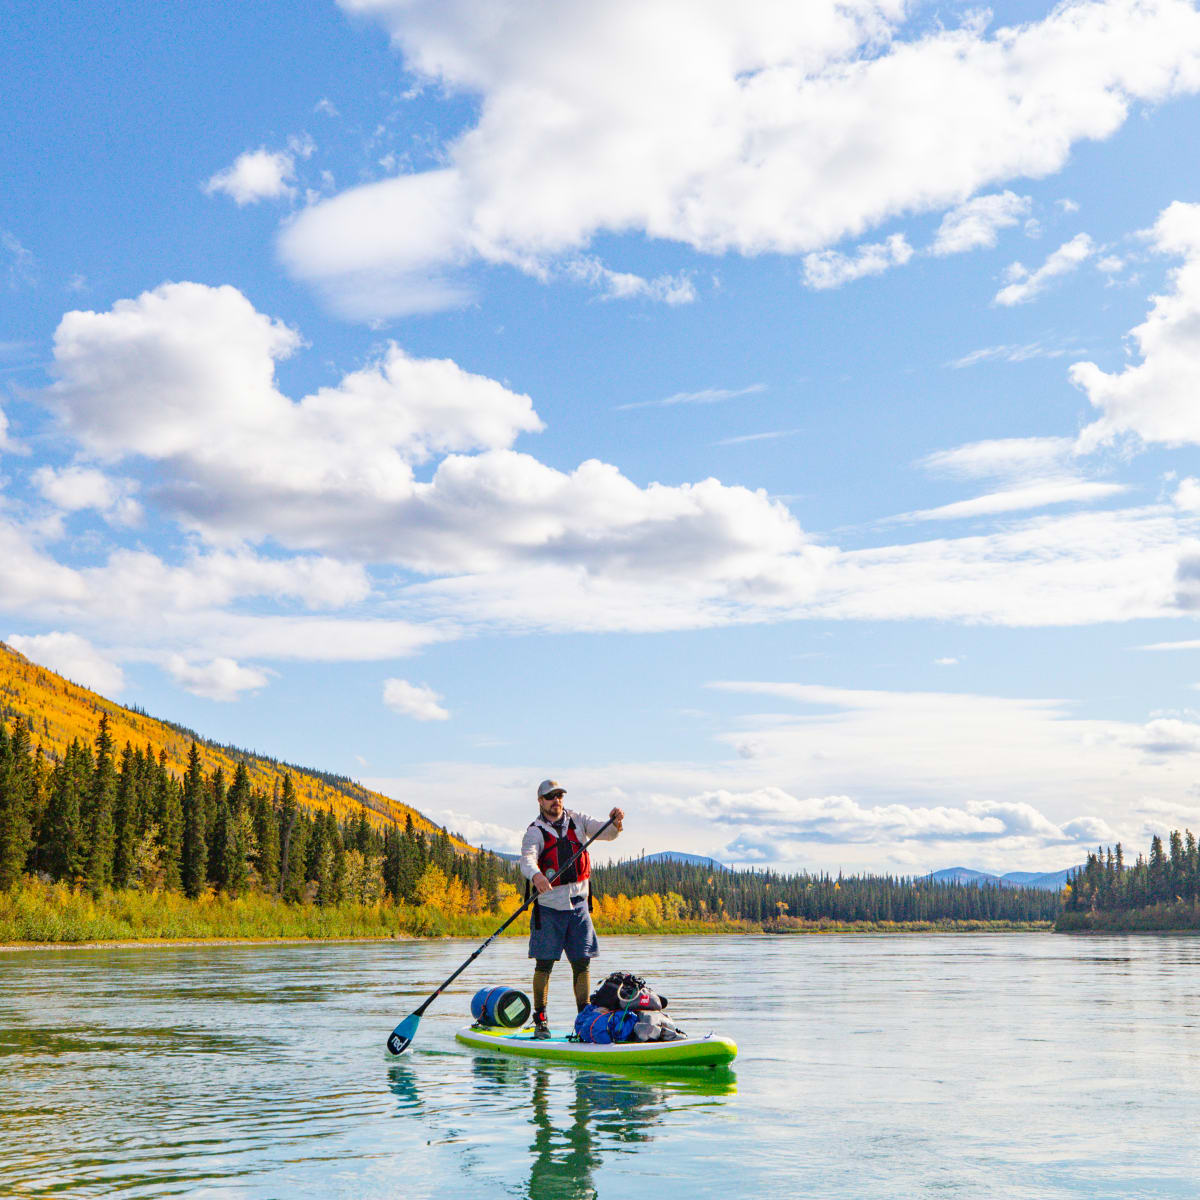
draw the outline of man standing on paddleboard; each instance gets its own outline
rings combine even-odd
[[[550,1037],[546,1013],[549,980],[553,966],[565,950],[573,971],[573,988],[578,1011],[587,1004],[590,991],[589,962],[600,950],[590,915],[590,858],[585,850],[571,865],[561,870],[589,838],[598,834],[600,840],[614,840],[622,829],[624,812],[615,806],[609,815],[612,823],[600,833],[606,821],[564,809],[565,789],[556,780],[545,780],[538,787],[539,816],[529,826],[522,842],[520,869],[539,895],[532,909],[529,955],[534,960],[533,997],[535,1038]]]

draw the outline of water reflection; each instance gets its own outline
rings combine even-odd
[[[479,1091],[487,1096],[503,1095],[510,1103],[523,1102],[528,1094],[532,1128],[531,1157],[526,1194],[530,1200],[594,1200],[597,1194],[593,1173],[601,1164],[604,1153],[628,1152],[653,1141],[656,1129],[671,1109],[674,1094],[727,1095],[737,1090],[732,1071],[706,1072],[702,1078],[677,1080],[558,1067],[535,1066],[505,1057],[477,1056],[472,1066]],[[569,1071],[573,1090],[563,1111],[563,1077]]]
[[[421,1105],[421,1095],[414,1069],[406,1062],[400,1062],[388,1067],[388,1088],[399,1102],[402,1109],[419,1110]]]

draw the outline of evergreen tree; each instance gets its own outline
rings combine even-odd
[[[1169,836],[1168,843],[1167,884],[1166,890],[1167,898],[1172,899],[1181,896],[1185,886],[1186,861],[1184,854],[1182,835],[1179,831],[1172,831]]]
[[[387,826],[383,836],[383,865],[382,870],[385,895],[394,902],[398,899],[398,884],[400,860],[400,833],[394,826]]]
[[[131,744],[127,741],[123,750],[116,783],[113,817],[114,834],[113,871],[113,886],[120,888],[127,887],[131,880],[134,851],[137,842],[141,816],[138,810],[137,763]]]
[[[411,813],[406,815],[405,829],[400,838],[395,896],[398,900],[408,903],[416,903],[416,887],[428,864],[428,858],[424,836],[415,828]]]
[[[24,723],[14,722],[11,738],[5,737],[0,742],[0,890],[6,890],[18,883],[32,844],[31,812],[34,806],[34,765],[29,749],[29,735]]]
[[[152,801],[159,838],[164,889],[179,890],[183,887],[182,868],[185,819],[184,819],[182,790],[179,783],[167,770],[165,749],[160,754],[153,772]]]
[[[83,825],[84,796],[91,779],[91,754],[88,748],[75,739],[67,748],[62,759],[52,769],[47,800],[37,838],[39,860],[52,879],[74,883],[84,875],[87,863],[87,851]]]
[[[299,811],[290,775],[285,773],[280,794],[280,809],[279,824],[281,835],[279,882],[280,894],[286,899],[299,902],[306,898],[306,858],[308,834],[308,822]]]
[[[249,862],[254,846],[254,820],[251,811],[251,788],[249,775],[244,763],[239,762],[235,772],[234,781],[227,795],[228,830],[224,846],[224,858],[221,871],[225,888],[230,895],[239,896],[246,891],[249,881]]]
[[[37,875],[45,871],[40,859],[40,845],[37,832],[41,829],[48,797],[49,770],[41,743],[39,743],[34,756],[33,788],[29,810],[29,834],[25,868],[25,872],[31,875]]]
[[[330,850],[330,843],[332,836],[336,836],[336,820],[331,812],[321,811],[315,815],[305,849],[305,881],[316,884],[320,878],[323,867],[327,865],[325,861]]]
[[[266,892],[274,892],[278,889],[280,842],[280,834],[275,810],[264,791],[256,791],[254,795],[254,830],[257,849],[253,861],[258,887]]]
[[[1148,903],[1158,903],[1167,900],[1170,885],[1167,862],[1161,838],[1157,834],[1152,837],[1149,870],[1148,890],[1149,894]]]
[[[94,893],[112,884],[115,837],[113,816],[116,792],[116,774],[113,762],[113,745],[109,730],[108,716],[106,712],[101,714],[95,745],[95,761],[91,788],[88,798],[88,827],[89,836],[87,866],[86,871],[89,886]]]
[[[188,765],[184,778],[182,795],[183,833],[181,876],[184,893],[193,899],[203,891],[207,877],[207,851],[205,817],[207,802],[205,782],[200,762],[197,744],[192,741]]]
[[[346,848],[357,850],[365,856],[373,851],[373,832],[367,818],[365,807],[359,811],[357,820],[354,824],[354,830],[353,835],[345,840]]]
[[[223,770],[218,766],[208,781],[206,788],[206,812],[212,819],[208,828],[207,853],[208,881],[215,887],[224,890],[227,884],[228,857],[231,843],[236,839],[231,827],[227,793]]]
[[[319,814],[314,825],[314,842],[318,847],[315,878],[317,885],[315,899],[318,904],[337,904],[344,898],[344,888],[346,872],[346,851],[333,812],[328,810],[325,814]]]

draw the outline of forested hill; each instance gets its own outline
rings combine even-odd
[[[52,759],[60,761],[73,741],[89,744],[94,740],[100,715],[107,714],[109,734],[118,752],[127,743],[144,753],[148,746],[155,761],[163,757],[168,772],[181,776],[186,772],[193,741],[198,748],[201,767],[207,775],[220,768],[228,780],[233,778],[239,765],[245,766],[252,787],[271,795],[276,793],[286,772],[290,776],[298,806],[312,813],[331,811],[342,823],[366,811],[368,820],[380,828],[390,823],[404,827],[410,816],[417,831],[434,832],[440,827],[418,811],[344,777],[280,761],[264,755],[210,741],[188,729],[119,705],[31,661],[0,641],[0,723],[9,726],[15,718],[27,723],[32,744]],[[465,845],[453,839],[460,850]]]

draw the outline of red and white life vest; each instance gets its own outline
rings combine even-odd
[[[546,876],[554,887],[587,880],[590,876],[590,855],[584,850],[565,871],[560,870],[583,845],[573,814],[566,814],[565,835],[560,837],[557,829],[541,817],[534,820],[530,827],[537,827],[543,836],[543,847],[538,858],[538,869]]]

